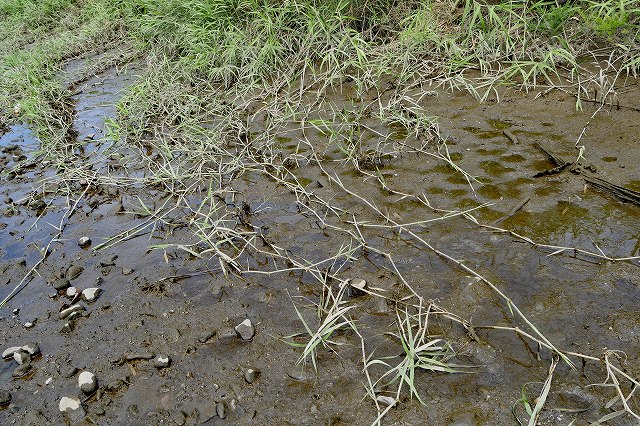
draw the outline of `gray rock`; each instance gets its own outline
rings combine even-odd
[[[387,406],[391,406],[392,407],[396,405],[396,401],[394,398],[386,396],[380,395],[376,397],[376,399],[377,401]]]
[[[221,401],[216,404],[216,414],[217,414],[219,418],[224,419],[226,418],[226,406],[224,402]]]
[[[83,248],[88,247],[91,243],[91,239],[85,236],[86,237],[83,237],[79,238],[78,243],[79,246]]]
[[[35,319],[32,321],[28,321],[23,324],[23,326],[27,329],[33,328],[35,325],[36,321]]]
[[[125,275],[129,275],[133,273],[134,271],[133,269],[127,268],[123,268],[122,270],[122,274]]]
[[[62,397],[59,403],[59,411],[69,416],[73,420],[79,420],[85,416],[85,412],[79,399],[72,397]]]
[[[88,371],[83,371],[78,378],[78,386],[85,394],[89,394],[93,392],[97,389],[97,380],[94,374]]]
[[[155,358],[154,362],[154,366],[158,369],[166,368],[170,366],[171,362],[171,357],[167,356],[160,355]]]
[[[119,257],[116,255],[110,255],[100,260],[100,266],[102,267],[115,266],[115,260]]]
[[[64,278],[57,278],[52,282],[52,286],[58,291],[64,290],[65,289],[70,286],[70,282],[68,279]]]
[[[352,279],[350,282],[351,287],[352,287],[357,290],[363,291],[367,286],[367,282],[363,279]]]
[[[19,365],[28,364],[31,362],[31,355],[27,352],[21,349],[15,352],[14,351],[13,357],[14,359]]]
[[[67,269],[66,274],[66,278],[70,280],[73,280],[81,275],[84,270],[85,269],[81,267],[76,265],[72,265]]]
[[[36,343],[30,342],[21,347],[22,350],[28,353],[28,354],[32,356],[36,356],[41,353],[40,352],[40,348],[39,347]]]
[[[70,298],[71,298],[75,297],[78,292],[78,288],[73,286],[72,287],[68,287],[66,290],[66,296]]]
[[[287,376],[288,376],[293,379],[299,381],[304,381],[309,380],[310,376],[305,370],[303,366],[299,365],[295,365],[287,368],[286,371]]]
[[[93,302],[98,299],[103,290],[97,287],[93,287],[95,288],[88,288],[82,291],[82,296],[85,301],[89,302]]]
[[[63,310],[59,313],[59,317],[60,319],[64,319],[66,318],[70,315],[75,312],[79,312],[87,310],[84,306],[79,304],[75,304]]]
[[[235,328],[236,333],[245,341],[249,341],[253,338],[255,334],[255,330],[254,326],[250,320],[251,319],[246,319],[239,324]]]
[[[13,358],[14,353],[21,350],[22,349],[21,347],[13,346],[14,347],[10,347],[4,350],[2,354],[2,358],[5,359]]]
[[[64,334],[68,334],[72,332],[73,331],[75,327],[73,322],[69,321],[63,325],[63,326],[60,331],[60,333]]]
[[[249,384],[251,384],[257,380],[257,379],[260,374],[260,370],[249,368],[247,369],[246,369],[244,373],[244,377],[245,381]]]
[[[12,397],[10,392],[2,390],[0,390],[0,406],[3,406],[9,404],[11,401]]]
[[[126,361],[147,360],[154,358],[154,354],[149,352],[142,352],[140,353],[136,353],[128,354],[125,358]]]

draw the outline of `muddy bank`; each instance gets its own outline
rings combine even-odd
[[[384,424],[510,425],[526,419],[521,399],[523,387],[531,402],[539,395],[554,355],[525,336],[498,327],[528,329],[485,282],[403,232],[404,227],[499,287],[547,338],[560,349],[600,357],[605,349],[625,351],[624,368],[631,374],[640,371],[637,307],[640,296],[637,259],[614,261],[604,259],[640,256],[640,209],[594,187],[571,171],[533,177],[556,167],[535,144],[541,144],[568,161],[578,158],[576,141],[585,146],[582,163],[592,174],[629,189],[638,190],[638,85],[629,83],[619,95],[624,108],[605,108],[591,120],[596,104],[576,113],[574,97],[558,91],[537,98],[532,94],[508,93],[498,102],[479,103],[467,95],[438,90],[421,97],[422,108],[438,118],[438,140],[428,131],[414,138],[409,130],[368,120],[354,152],[343,139],[338,145],[322,125],[286,128],[272,147],[288,172],[279,175],[255,166],[217,182],[208,177],[176,185],[144,179],[170,165],[185,168],[178,149],[166,151],[163,133],[149,139],[146,147],[120,146],[109,139],[103,123],[116,117],[115,103],[145,65],[110,69],[73,87],[76,168],[58,169],[40,161],[11,174],[15,161],[27,162],[37,142],[26,126],[15,126],[2,136],[4,204],[0,235],[3,297],[22,287],[2,310],[2,349],[36,341],[41,352],[22,368],[12,357],[1,364],[0,387],[12,396],[0,413],[1,423],[30,424],[371,424],[377,417],[375,404],[366,395],[367,379],[363,374],[362,340],[366,353],[395,365],[404,351],[396,338],[398,317],[415,292],[432,303],[427,330],[432,339],[444,338],[455,352],[454,363],[475,366],[470,375],[418,370],[414,382],[424,406],[406,389],[384,419]],[[578,369],[559,363],[540,425],[588,424],[610,413],[611,389],[591,385],[605,381],[607,371],[600,362],[574,360]],[[305,328],[293,304],[308,324],[318,326],[316,311],[330,287],[335,293],[346,279],[364,279],[373,295],[354,291],[345,296],[355,326],[337,329],[328,348],[318,347],[316,372],[309,361],[300,364],[301,349],[285,342],[305,345]],[[346,86],[342,94],[329,96],[309,117],[320,119],[325,111],[358,110]],[[77,381],[84,370],[97,377],[97,389],[85,395]],[[383,380],[373,387],[378,396],[394,397],[396,387]],[[63,396],[79,400],[83,407],[59,412]],[[61,310],[77,303],[84,307],[73,318],[60,318]],[[100,288],[96,301],[87,301],[81,290]],[[616,417],[610,424],[636,424],[632,416]],[[257,114],[252,129],[257,134],[266,127]],[[465,320],[464,324],[436,312],[440,309]],[[235,329],[248,319],[255,332]],[[58,196],[62,185],[70,186],[69,197]],[[375,381],[385,369],[370,367]]]

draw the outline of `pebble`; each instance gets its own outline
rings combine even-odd
[[[216,404],[216,413],[221,419],[225,419],[226,417],[226,407],[224,403],[224,402],[221,401]]]
[[[367,286],[367,282],[363,279],[352,279],[350,282],[351,287],[357,290],[363,291]]]
[[[79,399],[72,397],[62,397],[59,403],[59,411],[63,413],[68,414],[72,419],[76,420],[81,418],[85,416],[84,409]]]
[[[3,359],[8,359],[13,357],[14,353],[21,350],[22,348],[20,347],[15,346],[7,348],[3,351],[2,356]]]
[[[100,260],[100,266],[103,267],[114,266],[115,264],[115,260],[119,257],[116,255],[110,255]]]
[[[1,390],[0,391],[0,406],[6,405],[10,403],[12,398],[11,393],[7,391]]]
[[[64,278],[57,278],[52,282],[52,286],[57,290],[60,291],[65,289],[69,287],[70,286],[70,282],[68,279]]]
[[[18,315],[20,311],[20,309],[18,308],[16,308],[12,311],[14,315]]]
[[[245,380],[248,384],[252,384],[257,379],[260,374],[260,370],[252,369],[253,368],[249,368],[245,370],[244,374],[244,378]]]
[[[97,380],[94,374],[88,371],[83,371],[78,378],[78,385],[81,390],[86,394],[90,394],[97,389]]]
[[[95,287],[93,288],[88,288],[82,291],[82,296],[85,301],[89,302],[93,302],[98,299],[98,298],[102,292],[102,289]]]
[[[127,268],[123,268],[122,270],[122,274],[125,275],[129,275],[133,273],[134,271],[133,269]]]
[[[154,366],[158,369],[166,368],[170,366],[171,362],[171,357],[167,356],[160,355],[155,358],[154,362]]]
[[[286,372],[287,376],[288,376],[293,379],[299,381],[303,381],[308,380],[309,376],[303,367],[303,366],[299,365],[295,365],[287,368]]]
[[[75,297],[78,291],[78,288],[73,286],[72,287],[68,287],[66,290],[66,296],[70,298],[71,298]]]
[[[72,280],[80,276],[84,270],[85,269],[81,267],[76,265],[71,265],[68,269],[66,273],[66,278],[70,280]]]
[[[249,341],[254,337],[255,333],[255,329],[250,319],[246,319],[239,324],[235,328],[236,333],[245,341]]]
[[[83,248],[89,246],[91,243],[91,239],[85,236],[86,237],[83,237],[79,238],[78,243],[79,246]]]
[[[15,352],[14,351],[13,357],[14,359],[19,365],[28,364],[31,362],[31,355],[27,352],[21,349]]]
[[[24,323],[23,326],[27,329],[33,328],[35,325],[35,320],[33,321],[29,321]]]
[[[60,333],[64,334],[68,334],[72,332],[74,329],[75,328],[73,322],[66,322],[63,326],[60,331]]]
[[[394,398],[386,396],[380,395],[376,397],[376,400],[381,403],[387,405],[385,406],[390,406],[392,407],[396,405],[396,401]]]
[[[85,307],[79,304],[75,304],[63,310],[59,313],[59,317],[60,319],[64,319],[68,317],[70,315],[75,312],[79,312],[84,311],[87,309]]]
[[[26,352],[32,356],[37,356],[41,352],[39,347],[36,343],[30,342],[21,347],[22,350]]]

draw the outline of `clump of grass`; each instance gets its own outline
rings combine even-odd
[[[357,331],[354,320],[347,315],[355,306],[348,303],[344,298],[347,286],[341,287],[335,295],[331,287],[325,286],[322,300],[316,305],[318,325],[314,326],[308,323],[294,302],[294,306],[297,315],[305,329],[305,333],[287,336],[283,338],[286,343],[292,346],[303,348],[303,352],[297,363],[302,363],[306,364],[310,362],[316,372],[318,371],[317,360],[317,351],[320,346],[327,348],[341,344],[330,339],[338,331],[350,328]],[[306,342],[300,343],[295,340],[302,336],[305,336]]]
[[[424,312],[421,304],[415,314],[410,314],[407,307],[404,312],[396,311],[396,319],[398,332],[391,335],[398,340],[402,348],[402,354],[398,356],[393,356],[370,360],[364,367],[368,369],[377,365],[381,366],[386,370],[374,384],[374,387],[381,383],[386,387],[398,382],[397,388],[394,392],[394,399],[399,402],[402,391],[405,386],[409,389],[411,396],[417,398],[423,405],[427,405],[420,395],[417,386],[417,374],[421,371],[448,373],[470,372],[472,367],[449,362],[456,355],[451,345],[441,338],[433,338],[428,331],[429,307]],[[399,358],[399,363],[392,362]]]

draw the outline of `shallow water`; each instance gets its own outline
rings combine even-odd
[[[316,302],[324,290],[309,272],[292,271],[268,275],[253,273],[224,275],[217,258],[199,258],[164,244],[169,241],[187,244],[197,242],[191,230],[179,226],[192,211],[172,211],[170,221],[146,228],[118,245],[97,252],[91,249],[108,238],[142,223],[148,218],[120,212],[119,203],[128,211],[140,211],[138,198],[151,206],[172,198],[160,188],[102,186],[90,190],[37,274],[2,312],[2,347],[27,340],[38,341],[46,359],[34,362],[36,372],[27,382],[10,379],[15,362],[1,363],[0,381],[14,396],[13,405],[0,413],[3,423],[17,419],[32,408],[29,396],[37,389],[47,410],[19,420],[58,422],[58,397],[77,392],[74,378],[63,377],[68,366],[91,369],[103,384],[120,378],[128,384],[87,401],[89,417],[105,424],[161,423],[182,411],[188,424],[215,424],[215,402],[225,401],[232,422],[250,416],[256,424],[371,424],[376,410],[364,393],[360,347],[354,332],[342,331],[335,337],[346,345],[318,352],[319,374],[306,367],[311,380],[295,381],[287,371],[297,363],[301,352],[278,339],[304,330],[292,306],[294,300],[310,323],[315,315],[301,295]],[[614,257],[640,256],[640,207],[624,203],[585,184],[580,176],[568,172],[534,179],[536,173],[554,167],[534,145],[537,141],[569,161],[577,155],[574,145],[592,111],[574,112],[574,100],[561,93],[539,98],[519,93],[506,94],[501,103],[479,104],[467,95],[442,92],[425,98],[423,108],[437,117],[447,147],[427,143],[425,152],[398,148],[399,142],[416,147],[410,133],[371,123],[375,132],[364,132],[359,153],[376,161],[386,185],[397,192],[426,196],[432,208],[381,188],[375,177],[365,175],[322,132],[309,130],[306,135],[323,158],[326,170],[398,223],[431,222],[406,226],[433,246],[469,266],[500,288],[557,347],[598,357],[606,347],[627,352],[627,371],[640,373],[637,306],[640,299],[639,260],[612,262],[572,251],[540,247],[498,229],[482,227],[461,215],[443,219],[443,213],[485,206],[471,212],[479,223],[505,229],[542,244],[577,248]],[[489,287],[400,231],[326,177],[307,157],[311,151],[294,125],[276,140],[281,155],[296,158],[300,167],[291,169],[304,189],[346,212],[340,220],[315,207],[327,224],[348,228],[346,220],[356,218],[369,245],[393,255],[398,271],[419,295],[474,323],[480,341],[470,340],[461,326],[434,316],[429,332],[448,338],[459,352],[457,362],[479,366],[473,375],[419,372],[416,387],[428,404],[424,407],[404,393],[399,406],[387,415],[386,424],[516,424],[510,412],[525,383],[545,381],[551,354],[511,332],[482,329],[486,325],[526,327]],[[216,201],[229,226],[248,226],[235,217],[243,201],[249,206],[248,222],[269,241],[287,249],[293,258],[317,263],[343,278],[360,278],[396,297],[408,294],[386,258],[360,247],[332,262],[325,259],[355,244],[349,234],[326,227],[288,190],[261,172],[248,172],[234,179]],[[602,177],[631,189],[638,188],[637,111],[604,111],[590,124],[585,156]],[[33,228],[37,213],[21,205],[13,216],[1,218],[0,243],[5,280],[0,287],[0,297],[8,294],[40,256],[38,248],[46,244],[65,210],[63,201],[54,199]],[[135,77],[110,70],[87,81],[74,97],[80,154],[105,166],[111,163],[102,158],[105,119],[116,117],[115,101]],[[586,424],[606,414],[607,389],[587,386],[604,380],[606,374],[598,363],[587,363],[584,376],[560,364],[555,376],[548,407],[578,411],[544,410],[541,425]],[[397,355],[401,349],[388,333],[395,332],[393,304],[369,295],[349,299],[357,308],[351,312],[375,356]],[[85,269],[72,284],[84,289],[99,283],[105,292],[69,334],[61,334],[57,311],[64,301],[46,282],[72,264]],[[252,342],[222,341],[215,334],[249,316],[259,330]],[[173,366],[157,372],[149,362],[138,361],[119,366],[112,362],[124,354],[144,351],[171,355]],[[3,195],[27,194],[46,167],[2,182]],[[261,271],[284,268],[286,264],[259,253],[241,257],[243,265]],[[1,137],[0,144],[21,143],[26,151],[37,145],[27,128],[18,126]],[[359,100],[333,94],[317,110],[317,114],[357,106]],[[263,370],[260,379],[250,386],[241,375],[246,366]],[[428,153],[445,152],[466,175]],[[191,193],[187,201],[199,207],[207,188]],[[94,242],[88,250],[77,247],[76,240],[88,234]],[[625,103],[640,103],[637,89],[625,93]],[[100,260],[117,253],[115,266],[100,267]],[[36,327],[25,330],[22,323],[37,318]],[[535,385],[527,389],[532,400],[541,389]],[[520,142],[514,145],[503,131],[514,133]],[[629,418],[617,418],[612,424],[633,424]],[[146,173],[142,160],[133,174]],[[264,129],[256,118],[255,135]]]

